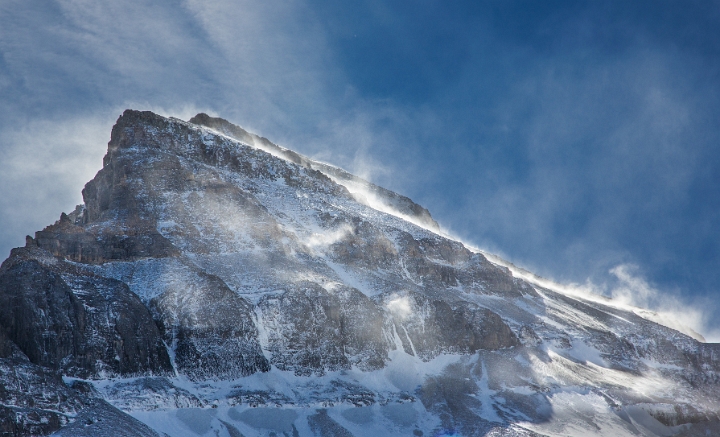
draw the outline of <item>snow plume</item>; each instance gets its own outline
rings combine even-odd
[[[410,316],[412,312],[411,304],[409,298],[406,296],[397,296],[388,301],[386,305],[387,310],[392,314],[402,320]]]
[[[483,251],[475,249],[493,263],[508,268],[514,276],[537,286],[552,290],[573,297],[592,301],[630,311],[642,317],[681,332],[700,341],[720,342],[720,332],[712,330],[708,327],[711,318],[709,308],[715,308],[711,305],[691,304],[667,292],[663,292],[655,288],[639,275],[637,266],[626,264],[618,265],[608,271],[616,281],[613,285],[604,284],[600,285],[587,281],[583,284],[574,283],[564,284],[540,277],[501,258]]]
[[[717,341],[718,333],[708,333],[706,327],[709,317],[706,311],[698,306],[688,304],[677,297],[668,293],[664,293],[651,286],[645,279],[638,274],[638,267],[631,265],[623,264],[615,267],[608,272],[618,280],[618,285],[612,288],[611,293],[612,298],[620,303],[636,307],[635,313],[641,316],[689,335],[701,341],[705,341],[704,336],[697,333],[702,332],[707,336],[709,341]]]
[[[305,242],[306,246],[314,250],[319,249],[321,250],[337,242],[342,240],[347,236],[353,233],[353,229],[349,224],[345,224],[334,230],[321,232],[322,233],[312,233],[309,238]]]
[[[332,176],[328,175],[333,181],[343,186],[352,194],[356,201],[380,212],[394,216],[413,224],[414,225],[433,233],[439,233],[439,229],[433,229],[415,217],[402,213],[395,207],[391,205],[385,200],[371,190],[367,184],[339,179]]]
[[[637,275],[637,267],[632,265],[622,264],[613,268],[608,272],[616,277],[620,285],[612,290],[612,297],[621,302],[632,305],[642,307],[649,307],[653,301],[657,300],[659,294],[655,289],[651,287],[645,279]]]

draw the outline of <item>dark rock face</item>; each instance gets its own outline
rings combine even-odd
[[[74,414],[84,408],[84,398],[64,384],[60,375],[44,367],[34,365],[25,359],[4,359],[0,360],[0,419],[0,434],[13,436],[48,435],[69,422]]]
[[[151,372],[160,374],[172,371],[168,354],[148,310],[124,283],[110,279],[79,274],[72,267],[57,261],[53,264],[45,264],[36,258],[53,259],[45,252],[37,249],[16,249],[0,270],[0,324],[11,339],[32,363],[63,371],[67,375],[81,377],[97,377],[101,371],[110,374],[127,375]]]
[[[253,312],[250,304],[232,291],[217,277],[199,272],[196,282],[186,284],[184,289],[172,288],[151,301],[150,306],[163,329],[166,342],[175,345],[175,362],[177,370],[192,379],[202,379],[208,376],[219,378],[236,378],[257,372],[269,370],[269,363],[263,354],[257,339],[258,332],[253,320]]]
[[[471,354],[481,349],[492,350],[520,345],[517,337],[498,315],[491,311],[466,302],[453,306],[444,300],[432,300],[420,294],[414,293],[404,296],[393,295],[386,297],[385,304],[393,313],[392,325],[406,353],[416,355],[424,360],[431,359],[442,353]]]
[[[378,229],[368,222],[356,219],[348,222],[335,219],[326,225],[331,229],[346,229],[348,233],[329,247],[333,259],[350,266],[369,269],[387,268],[397,264],[399,260],[397,249],[391,241]]]
[[[417,283],[421,283],[425,289],[434,290],[443,290],[449,287],[464,287],[476,293],[501,295],[508,298],[527,296],[538,296],[533,287],[523,281],[513,277],[508,269],[491,264],[480,254],[472,253],[460,243],[439,236],[417,239],[406,232],[400,232],[397,238],[397,252],[399,256],[399,262],[412,280]]]
[[[29,359],[12,340],[6,331],[4,327],[0,327],[0,358],[7,358],[23,360],[27,361]]]
[[[720,344],[716,343],[703,343],[699,344],[698,364],[700,368],[708,369],[716,372],[720,372]]]
[[[269,331],[268,346],[272,364],[283,370],[293,370],[297,375],[321,374],[328,370],[332,371],[346,369],[353,365],[368,370],[382,368],[387,357],[388,345],[383,332],[383,315],[374,303],[357,290],[343,287],[328,291],[311,282],[297,289],[264,299],[260,304],[264,324]]]
[[[48,251],[53,255],[77,262],[94,264],[112,261],[124,261],[152,257],[176,256],[179,252],[163,236],[153,229],[150,224],[137,221],[135,226],[131,223],[126,223],[131,229],[105,229],[89,231],[73,223],[65,215],[59,222],[35,233],[35,239],[28,242]]]

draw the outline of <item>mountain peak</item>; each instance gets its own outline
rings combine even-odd
[[[702,343],[620,307],[555,291],[527,278],[440,234],[428,211],[409,199],[336,168],[276,145],[222,119],[199,114],[188,122],[128,109],[113,128],[103,167],[83,190],[84,204],[29,239],[0,266],[0,382],[3,386],[4,420],[19,429],[17,435],[74,434],[91,419],[132,431],[131,435],[301,435],[442,435],[554,436],[591,432],[601,435],[700,435],[720,429],[719,407],[720,345]],[[43,391],[58,402],[29,401],[26,394]]]

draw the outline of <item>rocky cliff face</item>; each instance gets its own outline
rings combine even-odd
[[[200,114],[187,122],[129,109],[117,120],[102,168],[83,190],[84,204],[13,251],[0,270],[0,365],[26,369],[32,387],[50,387],[56,407],[38,403],[31,407],[12,377],[0,379],[6,393],[4,426],[16,435],[46,434],[61,428],[61,435],[86,435],[79,423],[99,417],[94,435],[109,434],[107,423],[115,423],[131,435],[151,435],[155,432],[113,408],[112,404],[169,435],[422,435],[439,433],[469,435],[567,435],[578,430],[604,435],[698,435],[717,429],[719,349],[639,317],[633,310],[595,299],[571,297],[519,279],[508,269],[442,235],[428,211],[405,197],[271,143],[221,119]]]
[[[134,293],[122,282],[89,274],[51,257],[46,251],[32,247],[16,249],[0,269],[0,321],[8,337],[32,363],[60,371],[65,375],[84,378],[102,375],[130,375],[151,372],[166,374],[172,370],[168,353],[150,313]]]

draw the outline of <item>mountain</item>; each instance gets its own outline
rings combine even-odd
[[[648,313],[592,295],[569,294],[505,262],[444,236],[428,211],[411,200],[326,163],[318,162],[276,145],[222,119],[199,114],[188,122],[128,109],[114,125],[102,168],[83,190],[84,204],[27,240],[25,247],[14,249],[0,268],[0,426],[4,435],[113,436],[439,436],[720,436],[720,345],[705,343],[642,316]]]

